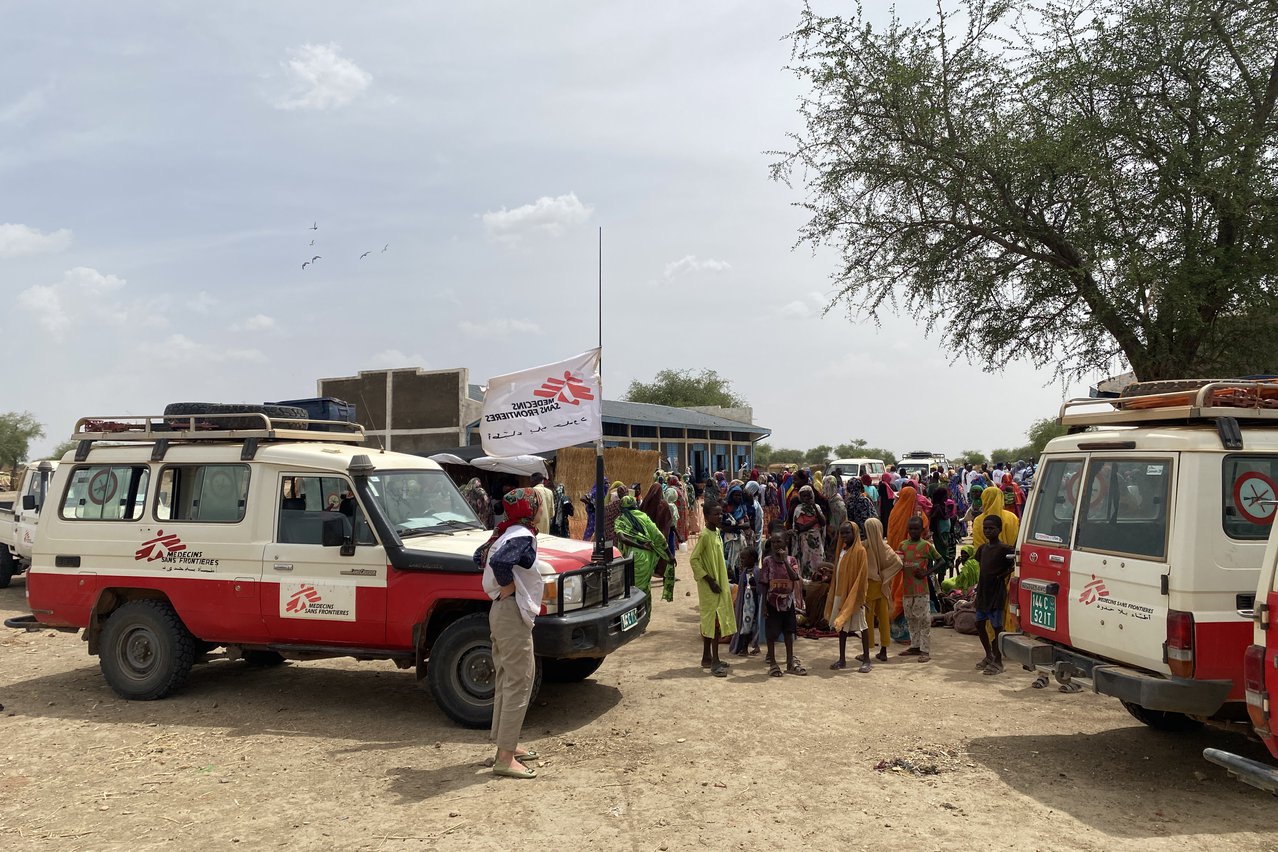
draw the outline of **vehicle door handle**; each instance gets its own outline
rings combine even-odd
[[[294,566],[290,563],[274,563],[274,570],[281,571],[292,571]]]
[[[1057,554],[1053,554],[1048,557],[1051,562],[1064,564],[1065,560],[1064,556]]]
[[[1032,592],[1054,596],[1058,594],[1060,590],[1060,583],[1030,578],[1022,578],[1020,586]]]

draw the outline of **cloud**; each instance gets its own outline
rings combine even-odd
[[[248,363],[261,363],[267,360],[263,353],[255,349],[233,349],[221,344],[206,344],[195,341],[183,334],[176,333],[171,335],[159,345],[158,350],[164,353],[166,362],[170,364],[176,362],[221,363],[233,362]]]
[[[828,302],[827,297],[823,294],[815,291],[807,294],[807,298],[803,300],[795,300],[787,303],[776,309],[783,318],[801,320],[820,317]]]
[[[327,110],[346,106],[363,93],[371,84],[373,76],[340,54],[340,48],[337,44],[321,45],[305,44],[289,50],[289,59],[281,64],[291,85],[289,94],[276,100],[274,104],[278,110]]]
[[[18,306],[34,316],[36,320],[58,340],[71,325],[81,321],[107,321],[118,325],[129,320],[129,309],[117,300],[107,296],[125,286],[125,280],[113,275],[105,275],[92,268],[76,267],[65,272],[61,280],[52,284],[34,285],[20,292],[17,299]]]
[[[428,368],[428,363],[423,355],[416,353],[409,354],[397,349],[387,349],[372,355],[361,369],[384,369],[409,367]]]
[[[47,96],[52,87],[51,83],[26,92],[15,101],[5,105],[0,105],[0,125],[10,124],[19,125],[26,123],[27,119],[44,108],[47,102]]]
[[[725,261],[721,261],[713,259],[700,260],[693,255],[687,255],[680,259],[666,264],[664,271],[664,277],[668,280],[686,274],[701,272],[709,272],[716,273],[731,270],[731,265]]]
[[[480,323],[465,321],[459,322],[459,329],[464,333],[471,336],[493,338],[514,334],[541,334],[542,330],[538,324],[529,321],[503,318],[490,320]]]
[[[5,223],[0,225],[0,258],[13,257],[30,254],[60,252],[68,248],[71,242],[72,234],[69,229],[61,229],[47,234],[23,224]]]
[[[481,215],[484,226],[490,238],[510,244],[518,243],[523,237],[530,235],[560,236],[570,227],[586,223],[592,214],[593,208],[582,203],[573,192],[555,197],[544,196],[531,203],[512,209],[485,212]]]
[[[254,332],[275,330],[277,327],[276,321],[272,317],[262,314],[255,314],[235,324],[231,327],[233,331],[245,331]]]

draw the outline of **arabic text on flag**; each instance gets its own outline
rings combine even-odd
[[[480,425],[483,449],[488,455],[502,457],[549,451],[593,441],[602,435],[601,411],[602,403],[599,370],[600,350],[596,348],[563,362],[492,378],[487,388]]]

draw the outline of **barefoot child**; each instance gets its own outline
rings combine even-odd
[[[940,554],[930,541],[922,538],[923,524],[919,515],[913,515],[907,522],[907,540],[902,543],[900,553],[903,563],[903,596],[904,612],[908,621],[911,646],[899,654],[903,656],[917,655],[920,663],[930,662],[930,633],[931,619],[929,585],[929,561],[941,559]]]
[[[1006,601],[1006,581],[1014,569],[1014,549],[1001,542],[1002,518],[997,515],[985,515],[982,528],[986,541],[977,549],[976,556],[980,569],[975,600],[976,628],[986,655],[976,668],[987,675],[997,675],[1004,670],[1001,652],[998,643],[1003,626],[1003,618]],[[987,621],[993,634],[992,639],[986,626]]]
[[[775,644],[779,635],[783,638],[786,652],[786,672],[802,676],[808,674],[794,656],[793,647],[794,637],[797,632],[796,597],[800,593],[801,583],[798,563],[793,556],[788,556],[784,532],[776,532],[771,537],[769,551],[759,572],[761,590],[765,596],[767,654],[768,674],[773,677],[782,677],[782,672],[776,663]]]
[[[722,540],[719,531],[723,508],[716,502],[704,508],[705,527],[690,558],[692,574],[697,585],[703,652],[701,667],[709,668],[711,675],[725,678],[730,667],[719,659],[718,647],[721,636],[737,632]]]
[[[839,632],[839,658],[830,668],[840,670],[846,667],[846,644],[849,633],[858,633],[861,639],[862,654],[856,658],[861,661],[860,672],[867,673],[871,670],[869,629],[865,614],[866,593],[868,586],[867,552],[861,541],[859,529],[853,521],[846,521],[841,525],[840,534],[844,548],[835,569],[830,592],[830,607],[828,619],[831,627]]]

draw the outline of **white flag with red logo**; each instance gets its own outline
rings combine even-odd
[[[480,425],[483,450],[490,456],[505,457],[549,451],[595,441],[602,436],[600,361],[601,350],[597,348],[563,362],[492,378],[487,387]]]

